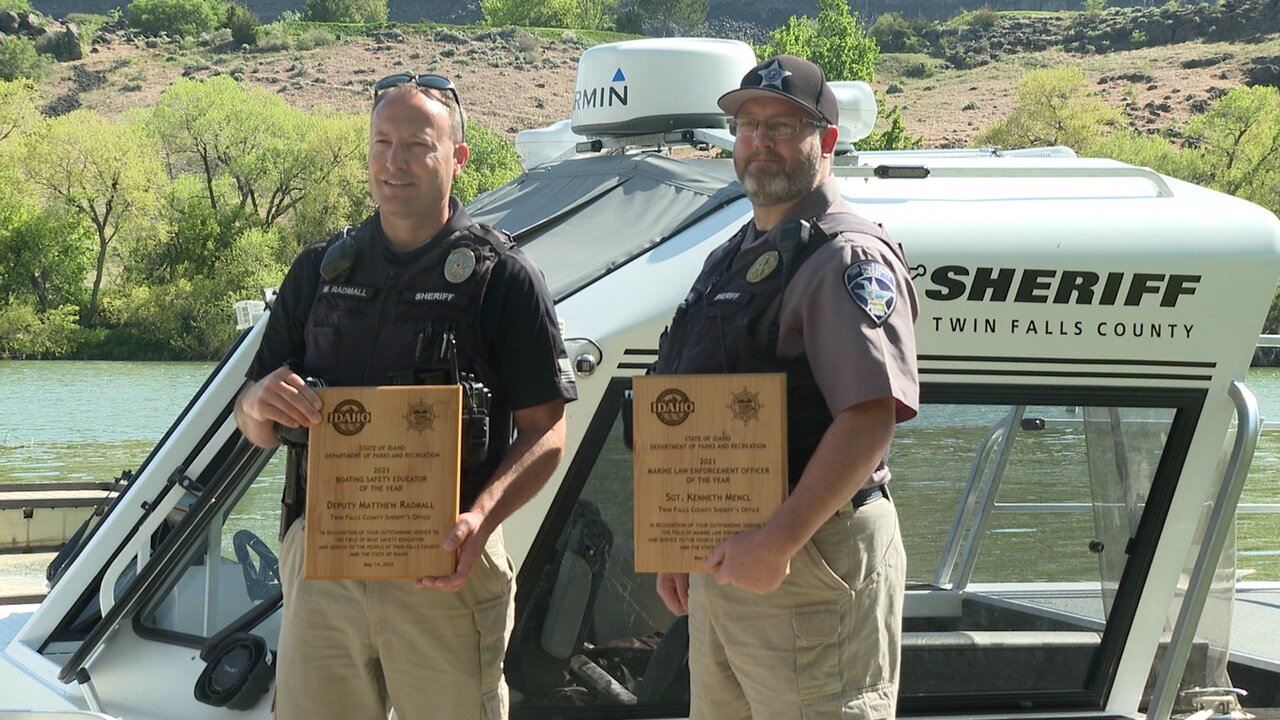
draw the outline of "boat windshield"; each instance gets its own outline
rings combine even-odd
[[[605,156],[537,167],[508,184],[477,197],[466,209],[475,221],[491,224],[512,234],[519,246],[543,270],[555,301],[559,301],[743,195],[728,163],[686,161],[651,153],[639,155]]]

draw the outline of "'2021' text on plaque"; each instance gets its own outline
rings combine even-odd
[[[728,374],[714,375],[637,376],[633,381],[633,408],[635,564],[636,572],[705,572],[704,561],[710,549],[727,537],[762,526],[787,496],[786,385],[785,374]]]
[[[459,497],[461,417],[461,389],[458,385],[436,386],[337,387],[316,389],[323,402],[322,422],[310,429],[307,475],[305,578],[312,579],[402,579],[453,574],[456,563],[455,552],[440,547],[457,520]]]

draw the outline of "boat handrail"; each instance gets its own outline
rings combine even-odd
[[[965,502],[958,507],[953,519],[948,536],[943,546],[944,551],[940,556],[934,579],[934,586],[942,587],[950,583],[959,552],[959,540],[964,529],[969,525],[975,502],[977,485],[983,475],[995,446],[1003,436],[1006,423],[996,422],[988,431],[981,444],[981,449],[970,468],[966,481],[964,493]]]
[[[1241,382],[1237,380],[1228,385],[1228,394],[1235,408],[1237,423],[1232,451],[1205,527],[1204,540],[1199,549],[1177,620],[1156,681],[1147,717],[1151,720],[1165,720],[1170,717],[1199,623],[1225,543],[1234,525],[1232,521],[1261,431],[1260,418],[1256,396]]]
[[[978,516],[966,541],[960,560],[960,566],[952,584],[953,589],[963,589],[968,585],[977,562],[979,546],[986,533],[986,529],[995,510],[997,492],[1008,465],[1012,447],[1026,409],[1026,405],[1018,405],[1011,409],[1004,422],[1003,439],[999,446],[994,468],[986,476],[985,486],[982,493],[981,506]]]

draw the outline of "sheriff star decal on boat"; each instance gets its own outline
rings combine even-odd
[[[855,303],[864,310],[878,327],[892,312],[896,304],[895,285],[893,275],[886,266],[875,261],[866,260],[854,263],[847,268],[844,275],[844,282]]]

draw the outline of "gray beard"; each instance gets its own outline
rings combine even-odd
[[[798,165],[794,175],[788,175],[784,169],[775,172],[758,170],[751,174],[741,169],[737,173],[745,194],[757,206],[768,207],[796,201],[810,193],[818,185],[819,171],[819,153],[806,153],[797,157]]]

